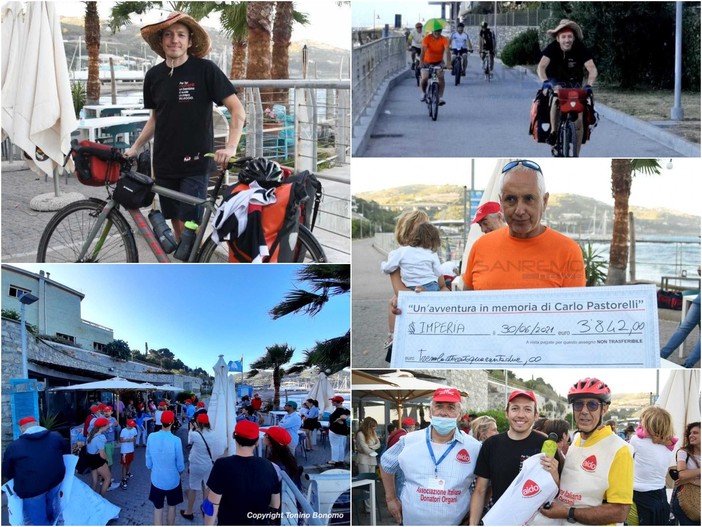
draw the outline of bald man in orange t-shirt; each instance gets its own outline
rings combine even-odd
[[[579,245],[571,239],[541,224],[541,220],[548,201],[549,194],[545,190],[544,178],[538,165],[530,160],[520,160],[506,164],[500,179],[500,201],[507,226],[484,235],[476,241],[471,249],[463,279],[466,290],[522,289],[564,287],[584,287],[586,282],[583,257]]]
[[[420,61],[422,65],[422,75],[420,84],[420,88],[422,93],[421,102],[425,102],[425,94],[428,82],[429,72],[427,68],[440,65],[444,66],[450,62],[450,51],[448,38],[441,34],[442,28],[434,25],[434,31],[423,38],[422,43],[422,51],[420,57]],[[443,69],[438,72],[440,105],[444,105],[445,103],[443,96],[445,84]]]

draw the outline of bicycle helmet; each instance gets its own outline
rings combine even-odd
[[[596,378],[586,378],[578,381],[570,388],[567,396],[569,405],[571,404],[576,400],[584,398],[591,398],[598,399],[602,402],[608,404],[611,402],[611,390],[605,383]]]
[[[239,183],[249,184],[255,181],[263,188],[270,188],[279,186],[283,178],[283,172],[278,164],[264,158],[260,157],[250,159],[239,173]]]
[[[483,21],[481,24],[481,25],[483,28],[487,28],[488,26],[488,25],[487,21]]]

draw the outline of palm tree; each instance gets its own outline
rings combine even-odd
[[[613,159],[611,163],[612,173],[612,195],[614,199],[614,209],[613,232],[610,250],[610,258],[607,276],[606,285],[623,285],[626,281],[626,270],[628,258],[629,212],[629,200],[633,178],[636,172],[659,175],[661,167],[658,161],[654,159]]]
[[[100,96],[99,61],[100,45],[101,34],[100,33],[100,23],[96,1],[87,1],[84,23],[85,38],[88,55],[88,76],[86,94],[86,100],[87,104],[98,104]]]
[[[282,302],[270,310],[270,314],[274,320],[292,313],[314,316],[321,311],[332,296],[348,294],[350,290],[350,266],[346,264],[311,264],[300,268],[297,274],[300,281],[307,282],[311,290],[294,289],[287,294]],[[324,371],[330,370],[330,375],[350,365],[350,330],[345,335],[316,343],[314,347],[306,351],[304,360],[292,366],[291,371],[296,372],[313,367],[318,367]]]
[[[295,350],[286,344],[280,345],[277,344],[266,348],[266,354],[251,363],[251,369],[248,374],[248,378],[252,378],[258,374],[260,369],[273,369],[274,396],[273,401],[273,407],[278,409],[280,401],[280,387],[283,376],[287,373],[283,366],[291,360]]]

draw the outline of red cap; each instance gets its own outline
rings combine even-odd
[[[105,405],[103,409],[103,411],[110,412],[114,411],[113,410],[112,406],[106,405]]]
[[[292,438],[289,432],[285,429],[278,426],[274,426],[269,428],[265,431],[273,440],[282,445],[286,445],[291,444]]]
[[[414,426],[416,425],[416,421],[413,419],[409,417],[407,417],[402,420],[402,426]]]
[[[259,397],[259,394],[258,393],[254,393],[253,397]]]
[[[196,420],[198,423],[205,424],[209,424],[209,418],[207,414],[203,413],[196,415]]]
[[[331,398],[329,399],[333,402],[343,402],[344,400],[344,398],[342,396],[338,396],[338,395]]]
[[[94,425],[93,423],[94,428],[99,428],[104,426],[109,425],[109,420],[103,417],[100,417],[95,420]]]
[[[98,409],[99,411],[103,411],[106,407],[106,405],[101,403],[101,404],[98,405]]]
[[[161,407],[165,407],[167,406],[165,402],[166,401],[161,401],[158,406]]]
[[[130,419],[126,421],[126,424],[131,427],[136,427],[136,421],[132,419]]]
[[[205,403],[201,401],[199,401],[196,406],[198,408],[203,408],[205,407]]]
[[[237,423],[235,429],[234,434],[242,438],[251,439],[257,439],[259,436],[259,425],[253,422],[246,420],[242,420]]]
[[[515,398],[519,396],[522,396],[530,399],[536,403],[537,403],[537,400],[533,392],[529,390],[516,390],[511,392],[508,398],[508,402],[510,402]]]
[[[461,402],[461,396],[459,390],[452,388],[440,388],[435,391],[433,396],[432,401],[439,402],[443,402],[456,403]]]
[[[35,418],[33,416],[29,416],[21,419],[20,418],[19,425],[20,427],[32,422],[36,423],[37,422]]]
[[[192,404],[192,400],[191,399],[187,399],[184,401],[186,404],[190,403],[188,404]]]
[[[161,423],[164,425],[168,425],[173,423],[175,419],[175,414],[171,411],[164,411],[161,416]]]
[[[483,219],[489,214],[497,213],[501,211],[501,207],[499,203],[492,201],[488,201],[479,206],[471,223],[474,224],[479,222]]]
[[[99,411],[100,409],[99,405],[94,405],[90,407],[91,413],[95,413]]]

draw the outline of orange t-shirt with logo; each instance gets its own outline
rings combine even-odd
[[[444,36],[440,36],[439,38],[435,38],[432,34],[428,34],[422,41],[422,44],[425,49],[424,54],[424,63],[438,63],[444,60],[445,50],[448,48],[449,44],[448,38]]]
[[[549,228],[535,238],[523,239],[510,236],[508,227],[504,227],[483,236],[476,241],[471,249],[466,270],[462,277],[467,289],[481,290],[520,289],[566,287],[584,287],[586,281],[582,251],[575,241]]]

